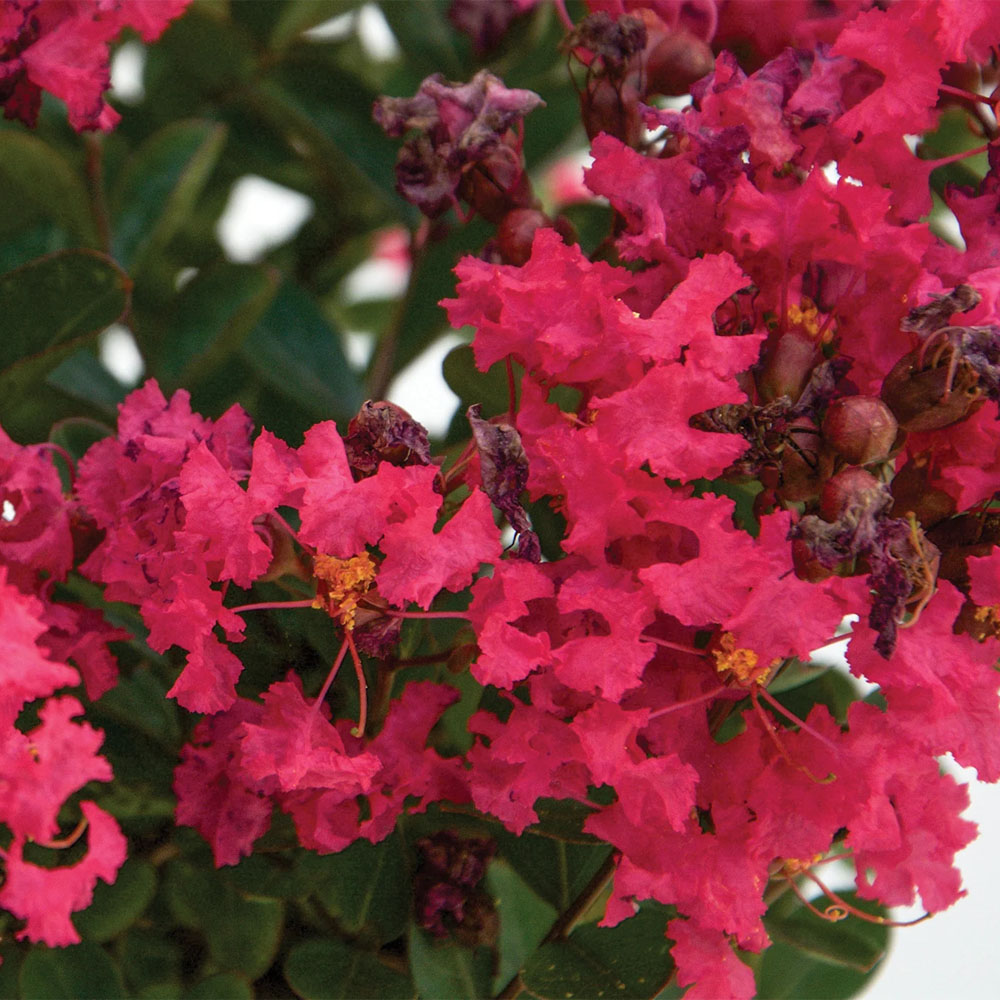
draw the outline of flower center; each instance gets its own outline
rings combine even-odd
[[[317,594],[313,607],[324,609],[348,631],[353,630],[359,601],[371,588],[375,580],[376,566],[370,555],[366,551],[360,555],[345,559],[319,553],[314,560],[313,571],[317,581]]]

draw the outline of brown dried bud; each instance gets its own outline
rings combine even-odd
[[[881,400],[872,396],[850,396],[837,399],[829,406],[823,421],[823,435],[827,442],[851,465],[864,465],[886,457],[892,449],[898,432],[898,424],[889,407]]]
[[[883,381],[880,395],[892,411],[902,429],[913,432],[939,429],[961,421],[974,412],[985,402],[979,384],[979,374],[966,360],[960,359],[952,366],[946,363],[931,367],[921,367],[919,351],[912,351],[899,360]]]

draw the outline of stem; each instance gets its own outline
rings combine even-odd
[[[360,660],[351,632],[346,630],[345,639],[351,655],[359,688],[359,719],[357,725],[352,731],[352,735],[359,737],[363,736],[367,719],[367,683]]]
[[[325,698],[336,676],[348,650],[348,642],[346,637],[331,668],[323,685],[312,706],[310,717],[319,711],[319,707]]]
[[[643,634],[640,637],[640,641],[650,642],[669,649],[688,654],[701,658],[707,658],[708,655],[705,650],[701,650],[685,645]]]
[[[306,600],[283,602],[263,602],[238,606],[228,609],[235,613],[242,613],[257,610],[298,608],[315,608],[314,599],[306,599]]]
[[[384,397],[395,373],[394,368],[396,351],[414,296],[417,274],[423,259],[423,240],[418,242],[417,234],[411,233],[410,243],[411,251],[411,267],[406,289],[398,303],[388,327],[380,339],[368,372],[368,381],[371,398],[378,400]]]
[[[84,138],[86,149],[86,160],[85,167],[91,199],[91,208],[101,249],[110,254],[111,248],[111,236],[110,221],[103,180],[103,155],[102,138],[93,134],[86,134]]]
[[[438,612],[424,611],[409,612],[396,610],[389,608],[375,608],[384,615],[388,617],[407,619],[453,619],[470,620],[468,615],[463,612],[448,612],[442,611]]]
[[[946,84],[940,84],[938,88],[939,93],[945,93],[949,95],[977,103],[981,103],[986,105],[992,107],[994,102],[989,97],[961,88]]]

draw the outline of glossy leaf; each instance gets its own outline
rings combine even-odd
[[[669,941],[665,938],[666,914],[661,907],[650,907],[610,929],[589,925],[578,927],[567,939],[543,944],[529,960],[522,975],[525,986],[535,996],[548,1000],[619,996],[633,998],[651,998],[656,996],[668,982],[674,970]]]
[[[4,315],[4,337],[0,339],[0,418],[8,432],[43,421],[46,414],[50,425],[56,400],[64,401],[65,396],[43,386],[44,377],[66,358],[94,339],[99,332],[122,316],[128,305],[132,282],[112,259],[95,251],[77,250],[57,253],[31,262],[0,277],[0,315]]]
[[[186,222],[225,144],[226,128],[222,124],[204,121],[179,121],[166,126],[151,137],[130,159],[112,197],[114,256],[132,269],[140,270],[146,261],[159,253]]]
[[[582,844],[529,833],[516,837],[504,830],[497,834],[503,856],[534,891],[559,911],[565,910],[582,890],[608,857],[610,848],[602,844]]]
[[[486,886],[495,901],[500,921],[498,965],[493,984],[494,993],[499,992],[520,970],[551,928],[557,916],[556,909],[544,901],[516,871],[501,860],[494,860],[490,865],[486,878]]]
[[[97,944],[86,942],[64,948],[34,947],[25,958],[20,971],[20,996],[26,1000],[64,1000],[71,997],[75,1000],[118,1000],[125,997],[120,971],[107,953]]]
[[[304,1000],[404,1000],[416,997],[416,990],[410,978],[381,962],[374,953],[351,945],[336,937],[306,939],[294,946],[285,961],[284,970],[286,980],[295,993]]]
[[[348,419],[355,414],[363,401],[361,388],[343,352],[340,333],[329,324],[313,298],[291,282],[286,282],[279,289],[269,308],[244,341],[240,356],[272,390],[293,400],[315,419]]]
[[[759,995],[763,1000],[822,1000],[839,1000],[857,995],[865,987],[888,948],[891,932],[889,927],[852,917],[836,922],[827,922],[791,900],[782,900],[765,919],[767,930],[774,943],[761,957],[757,975]],[[887,912],[869,901],[861,901],[853,891],[840,894],[845,901],[877,916],[888,917]],[[826,901],[821,899],[814,902],[822,910]]]
[[[239,350],[251,330],[256,326],[277,292],[279,277],[275,271],[263,268],[224,263],[201,271],[182,289],[166,326],[162,355],[157,370],[168,384],[192,387],[202,378],[224,366],[232,354]]]
[[[458,997],[469,1000],[491,996],[493,953],[484,946],[474,949],[465,948],[450,940],[437,941],[416,925],[411,925],[409,936],[409,957],[411,970],[420,996],[427,998]]]
[[[89,209],[90,199],[85,182],[60,152],[37,136],[28,132],[11,130],[2,132],[3,154],[0,158],[0,179],[8,202],[25,202],[35,207],[39,213],[60,225],[76,241],[86,246],[95,247],[99,244],[93,217]]]

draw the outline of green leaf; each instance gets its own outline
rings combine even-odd
[[[451,350],[445,358],[442,367],[443,376],[448,385],[461,401],[460,411],[464,414],[464,410],[473,403],[481,403],[486,416],[506,413],[509,402],[506,368],[503,363],[494,364],[486,373],[480,372],[476,366],[472,348],[468,345],[459,345]]]
[[[9,432],[31,423],[34,415],[48,427],[52,422],[54,407],[46,408],[54,391],[43,386],[44,377],[62,361],[95,338],[98,333],[123,315],[129,303],[131,281],[118,265],[107,256],[87,249],[61,252],[34,261],[0,276],[0,313],[4,318],[4,335],[0,340],[0,420]]]
[[[301,942],[294,946],[285,961],[284,970],[286,980],[295,993],[306,1000],[398,1000],[407,1000],[416,996],[416,989],[408,977],[386,966],[372,953],[349,945],[338,938],[313,938]]]
[[[81,349],[64,360],[49,373],[46,379],[47,384],[57,389],[69,397],[89,405],[111,417],[115,417],[117,405],[125,398],[126,389],[104,366],[91,349]]]
[[[63,948],[51,948],[41,945],[35,946],[25,958],[20,971],[20,996],[26,1000],[116,1000],[126,997],[119,970],[107,953],[97,944],[88,942]]]
[[[492,995],[491,986],[493,959],[493,952],[484,946],[472,950],[450,941],[437,941],[416,925],[411,924],[409,936],[409,956],[411,970],[420,996],[429,1000],[433,998],[461,998],[465,1000],[474,1000]]]
[[[277,272],[268,268],[222,263],[200,271],[180,292],[164,333],[162,354],[157,367],[158,374],[172,385],[189,387],[224,365],[258,323],[277,292],[279,278]]]
[[[524,879],[502,860],[495,860],[490,864],[485,885],[495,900],[500,922],[498,947],[499,961],[493,983],[493,992],[498,993],[518,972],[543,939],[557,917],[557,910],[539,897]]]
[[[443,0],[408,0],[408,3],[384,2],[379,5],[404,55],[406,67],[420,78],[435,72],[443,73],[446,78],[453,80],[467,79],[469,45],[466,40],[456,32],[447,19],[448,3]]]
[[[399,937],[404,933],[410,905],[410,886],[399,836],[394,833],[377,845],[360,839],[341,852],[318,859],[315,864],[317,879],[322,876],[322,883],[316,886],[318,898],[346,932],[380,945]]]
[[[284,916],[284,905],[281,901],[243,896],[225,882],[218,872],[206,865],[207,858],[201,857],[198,864],[177,857],[167,865],[164,880],[165,900],[176,921],[184,927],[201,932],[204,936],[210,958],[218,970],[238,972],[252,981],[263,974],[272,964],[279,945]]]
[[[834,923],[825,921],[800,905],[787,914],[783,906],[775,906],[764,920],[773,944],[762,955],[757,973],[758,995],[762,1000],[838,1000],[856,995],[866,987],[875,968],[885,955],[890,939],[890,927],[852,917]],[[887,911],[868,901],[859,900],[855,892],[844,892],[841,897],[847,902],[877,916],[888,917]]]
[[[205,978],[196,984],[184,994],[185,1000],[253,1000],[254,992],[246,978],[230,973],[221,973]]]
[[[330,19],[360,6],[361,0],[285,0],[280,15],[271,32],[270,43],[273,49],[281,49],[297,38],[305,31]]]
[[[125,167],[111,199],[113,210],[113,248],[115,257],[134,270],[140,270],[147,260],[159,254],[190,216],[226,141],[227,130],[223,124],[204,121],[179,121],[166,126],[151,137],[135,152]]]
[[[570,1000],[576,998],[625,997],[632,999],[656,997],[674,973],[669,943],[665,936],[667,916],[663,907],[646,906],[633,917],[612,928],[585,925],[578,928],[565,940],[550,942],[541,946],[528,961],[522,974],[523,983],[534,996],[549,1000]]]
[[[211,958],[219,968],[239,972],[251,980],[258,978],[270,967],[278,950],[284,918],[284,904],[278,900],[244,897],[227,887],[215,896],[208,909],[209,919],[202,923]]]
[[[125,934],[120,944],[119,952],[122,970],[127,984],[134,994],[141,989],[145,996],[152,987],[159,985],[171,991],[174,998],[179,994],[183,956],[181,944],[165,936],[167,930],[161,926],[157,929],[133,926]]]
[[[496,835],[503,856],[534,891],[559,911],[565,910],[582,890],[608,857],[611,848],[604,844],[582,844],[526,833],[518,837],[500,829]]]
[[[273,391],[292,399],[315,419],[346,420],[355,415],[363,400],[361,387],[343,352],[340,333],[331,326],[312,297],[296,285],[287,282],[281,286],[267,311],[243,343],[241,357]]]
[[[36,206],[40,213],[59,224],[78,242],[91,247],[100,246],[92,214],[89,210],[90,198],[84,181],[65,158],[54,148],[32,133],[10,130],[3,133],[3,155],[0,159],[0,178],[7,203],[26,203]]]
[[[150,903],[156,891],[156,871],[148,862],[128,859],[120,870],[114,883],[110,884],[99,881],[95,889],[93,901],[87,909],[74,915],[73,922],[82,937],[86,940],[102,943],[116,937],[135,922]]]
[[[32,360],[44,359],[50,369],[84,340],[92,337],[122,316],[128,304],[131,281],[118,265],[104,254],[87,250],[62,251],[39,259],[0,276],[0,313],[4,318],[4,335],[0,340],[0,370],[6,379],[12,366],[17,365],[19,373],[30,369]]]

